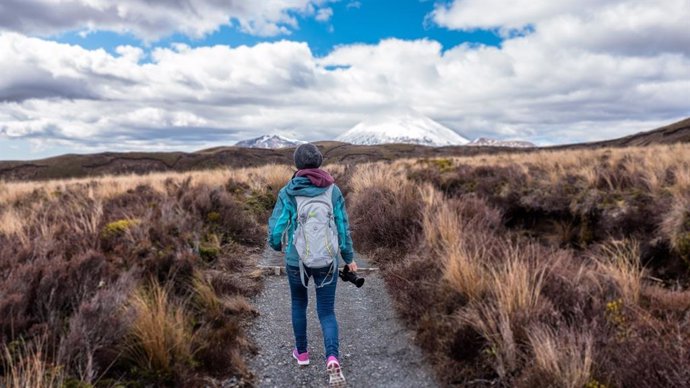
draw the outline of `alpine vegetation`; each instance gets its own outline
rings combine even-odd
[[[615,387],[686,386],[690,378],[686,365],[690,362],[690,327],[686,324],[690,301],[688,277],[690,264],[684,239],[690,230],[689,184],[690,158],[680,145],[637,148],[555,151],[444,159],[415,159],[359,166],[351,175],[349,197],[355,245],[380,265],[401,317],[417,333],[416,340],[435,367],[441,385],[544,387]]]
[[[277,188],[289,179],[290,171],[283,166],[270,166],[260,170],[209,171],[192,174],[158,174],[41,182],[6,183],[0,186],[0,338],[0,386],[14,387],[169,386],[220,386],[230,379],[241,385],[249,385],[253,375],[243,360],[254,350],[242,325],[257,312],[247,299],[259,290],[261,275],[255,271],[256,253],[264,246],[264,222],[274,202]]]

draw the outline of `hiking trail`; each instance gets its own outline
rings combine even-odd
[[[376,271],[358,271],[366,280],[362,289],[338,279],[335,313],[338,319],[340,343],[340,361],[349,387],[437,387],[430,369],[417,346],[413,344],[413,333],[405,328],[398,321],[383,281]],[[253,301],[260,313],[248,331],[258,347],[258,354],[248,362],[255,375],[257,387],[323,387],[328,385],[321,329],[316,312],[315,289],[310,281],[309,288],[308,327],[307,329],[311,365],[299,367],[291,354],[294,344],[291,321],[291,304],[287,278],[283,269],[277,277],[273,270],[265,267],[284,267],[283,254],[266,248],[259,262],[266,273],[263,290]],[[359,268],[370,268],[366,260],[356,255]]]

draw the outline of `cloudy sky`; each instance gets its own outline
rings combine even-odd
[[[653,128],[690,116],[690,0],[358,0],[119,0],[0,0],[0,159],[31,159],[64,153],[137,150],[196,150],[272,133],[308,140],[331,139],[373,114],[400,109],[420,112],[469,138],[484,136],[530,140],[540,145],[606,139]]]

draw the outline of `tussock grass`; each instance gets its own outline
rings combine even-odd
[[[134,319],[125,348],[126,356],[142,369],[159,372],[165,375],[174,373],[176,367],[188,368],[192,365],[193,357],[196,350],[194,346],[194,335],[191,316],[187,303],[171,300],[170,291],[153,280],[147,287],[136,290],[130,299],[130,305],[134,312]]]
[[[537,264],[534,258],[536,247],[530,245],[522,246],[507,244],[502,249],[504,260],[501,264],[492,267],[487,271],[490,282],[489,288],[496,301],[497,308],[509,316],[514,316],[519,313],[528,315],[536,313],[540,307],[540,297],[545,273],[548,269],[548,264]]]
[[[350,187],[354,193],[363,193],[372,188],[392,188],[405,181],[404,176],[392,169],[386,167],[385,163],[375,163],[358,166],[349,183]]]
[[[220,317],[222,314],[222,310],[223,306],[220,298],[212,286],[199,271],[195,271],[191,284],[192,298],[198,310],[203,311],[213,317]]]
[[[0,386],[8,388],[62,388],[65,377],[62,368],[51,363],[47,357],[44,348],[44,341],[38,341],[34,346],[23,341],[19,341],[14,343],[12,347],[5,345],[2,350],[1,358],[2,360],[3,374],[0,378]]]
[[[690,360],[679,347],[690,346],[690,332],[684,323],[688,302],[687,264],[682,263],[686,233],[690,232],[688,209],[690,191],[685,190],[690,174],[690,155],[680,146],[655,146],[646,148],[539,151],[527,154],[498,154],[485,156],[401,161],[360,165],[349,183],[353,191],[348,203],[356,217],[352,217],[356,246],[365,248],[382,266],[383,274],[407,324],[418,332],[418,340],[436,367],[442,384],[473,384],[479,381],[492,385],[526,387],[543,386],[576,387],[601,385],[634,387],[686,385],[690,376],[677,367]],[[396,229],[417,222],[417,226],[397,235],[408,244],[392,244],[376,232],[380,229]]]
[[[486,274],[487,270],[484,266],[482,259],[486,257],[486,250],[474,251],[469,250],[466,245],[459,244],[446,247],[440,253],[441,257],[444,262],[444,278],[449,284],[454,289],[461,294],[466,296],[470,299],[479,299],[487,290],[491,285],[490,281]]]
[[[26,235],[27,234],[23,233],[24,227],[24,223],[20,214],[14,207],[8,207],[3,210],[0,210],[0,233],[12,236],[16,236],[20,239],[26,241]]]
[[[249,169],[240,169],[231,171],[228,178],[238,182],[244,182],[249,184],[252,189],[257,190],[268,190],[276,194],[290,179],[296,170],[288,165],[267,165],[261,167]]]
[[[289,165],[266,165],[261,167],[233,169],[221,168],[190,173],[182,172],[156,172],[145,174],[106,175],[101,177],[93,177],[38,181],[16,181],[6,182],[0,185],[0,203],[15,203],[21,198],[34,192],[45,192],[46,198],[57,199],[60,193],[64,193],[77,188],[88,188],[91,192],[93,197],[107,200],[142,185],[150,186],[155,192],[162,193],[166,192],[166,181],[181,181],[190,177],[192,186],[222,186],[229,180],[244,183],[257,190],[278,190],[289,180],[294,171]]]
[[[249,276],[253,267],[245,258],[264,243],[263,217],[275,187],[292,175],[286,166],[268,166],[238,173],[224,169],[190,173],[162,173],[38,182],[13,182],[0,184],[0,338],[0,346],[8,346],[23,337],[32,344],[38,334],[47,338],[52,347],[40,354],[47,367],[56,368],[65,379],[93,383],[99,380],[134,381],[152,385],[185,385],[197,378],[233,376],[250,380],[251,376],[243,359],[250,350],[241,322],[256,313],[246,298],[257,292],[260,278]],[[224,273],[217,287],[211,284],[221,277],[207,278],[199,274]],[[10,375],[0,370],[0,379]]]
[[[659,228],[661,235],[668,239],[672,248],[679,254],[690,264],[690,196],[675,195],[671,209],[661,224]]]
[[[567,388],[581,388],[591,381],[592,371],[594,362],[593,351],[593,337],[590,333],[566,328],[557,332],[553,328],[543,325],[539,325],[529,330],[529,344],[534,357],[535,366],[545,379],[544,383],[550,381],[555,386]]]
[[[508,312],[489,302],[479,302],[462,311],[458,314],[458,318],[462,324],[466,324],[470,326],[486,340],[487,346],[483,350],[491,362],[491,366],[495,371],[498,377],[504,380],[518,368],[518,363],[520,355],[519,347],[515,337],[510,316]]]
[[[690,155],[683,145],[609,149],[546,150],[465,157],[327,166],[346,193],[355,247],[378,264],[405,322],[418,333],[417,340],[434,363],[441,384],[461,384],[479,381],[501,386],[580,386],[602,382],[614,387],[683,386],[690,378],[683,366],[689,364],[690,333],[685,322],[689,303],[687,274],[690,255]],[[93,375],[123,376],[156,384],[188,382],[180,371],[196,374],[250,376],[241,354],[251,348],[241,332],[240,318],[257,313],[246,298],[256,292],[256,277],[237,278],[246,273],[245,252],[264,244],[262,225],[278,191],[293,174],[292,166],[274,165],[248,169],[219,169],[189,173],[160,173],[35,182],[0,182],[0,328],[4,338],[15,339],[23,333],[44,330]],[[48,352],[39,354],[44,370],[56,368],[65,376],[76,376],[83,367]],[[102,234],[114,222],[139,219],[122,233]],[[128,287],[120,287],[122,267],[133,274]],[[73,349],[89,345],[86,362]],[[100,336],[83,328],[94,325],[105,328]],[[114,321],[107,320],[111,311],[125,311]],[[63,327],[69,327],[69,338],[61,338]],[[124,348],[128,358],[112,356]]]
[[[486,245],[480,244],[467,244],[468,237],[466,233],[471,233],[461,219],[461,215],[451,209],[448,203],[444,201],[441,194],[429,185],[425,185],[419,189],[424,206],[422,213],[422,224],[424,239],[427,247],[435,252],[443,263],[445,280],[458,292],[472,299],[477,299],[484,293],[488,285],[484,264],[488,254]]]
[[[595,257],[599,271],[614,281],[624,301],[634,304],[638,303],[643,283],[645,272],[640,262],[640,254],[638,241],[613,241],[603,246],[601,255]]]

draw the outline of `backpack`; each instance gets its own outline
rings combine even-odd
[[[297,212],[297,223],[293,239],[294,245],[300,258],[300,274],[302,283],[306,288],[305,267],[314,268],[320,268],[331,266],[329,274],[333,274],[330,282],[326,283],[327,276],[319,287],[329,284],[333,281],[337,272],[337,258],[339,251],[339,245],[337,229],[335,223],[332,202],[333,185],[330,185],[323,193],[315,197],[295,196]]]

